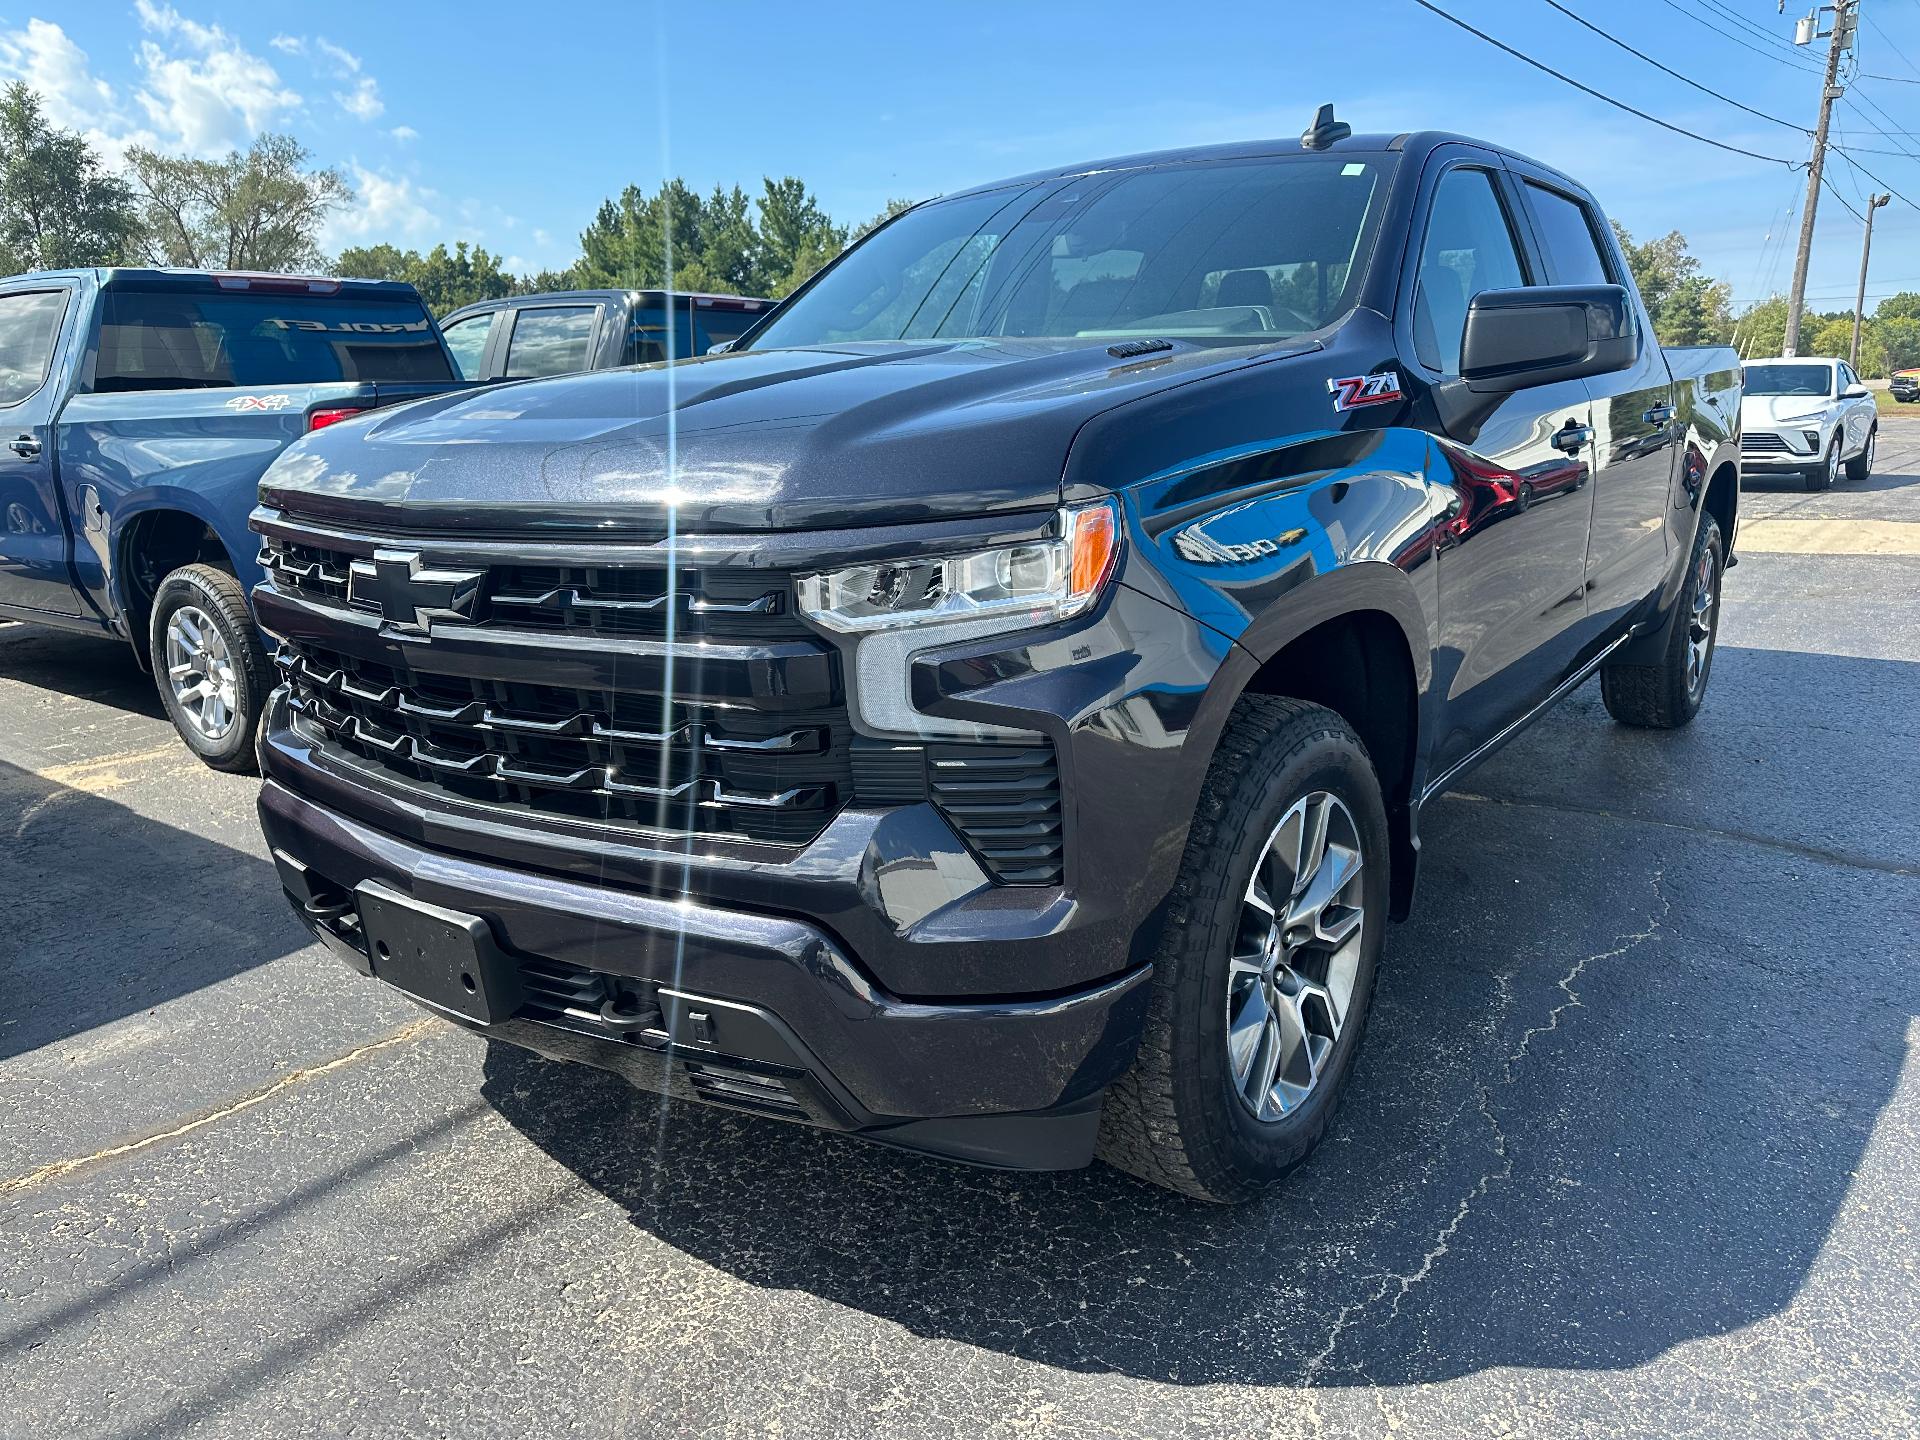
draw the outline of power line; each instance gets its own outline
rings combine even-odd
[[[1916,76],[1920,78],[1920,68],[1915,65],[1884,30],[1870,16],[1862,15],[1866,22],[1894,53],[1909,69],[1914,71]]]
[[[1790,59],[1763,48],[1716,24],[1707,17],[1689,9],[1684,8],[1675,0],[1661,0],[1671,9],[1713,32],[1761,56],[1793,69],[1805,72],[1812,68],[1801,63],[1798,58]]]
[[[1412,0],[1415,4],[1444,19],[1509,55],[1597,100],[1633,115],[1666,130],[1731,153],[1791,168],[1799,162],[1750,150],[1702,135],[1626,104],[1586,85],[1475,27],[1428,0]]]
[[[1799,46],[1787,41],[1716,0],[1693,0],[1696,4],[1713,10],[1776,47],[1799,55]]]
[[[1544,3],[1594,34],[1692,88],[1756,117],[1795,131],[1805,137],[1811,137],[1812,132],[1805,127],[1754,108],[1698,82],[1603,30],[1556,0],[1543,0]]]

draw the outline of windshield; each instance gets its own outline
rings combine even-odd
[[[1036,183],[936,202],[913,210],[863,241],[750,342],[754,349],[849,342],[1000,337],[1148,336],[1236,342],[1297,335],[1323,327],[1351,310],[1395,157],[1344,154],[1182,164]]]
[[[1743,369],[1744,393],[1751,396],[1789,396],[1828,397],[1832,394],[1834,372],[1832,366],[1821,364],[1755,366]]]

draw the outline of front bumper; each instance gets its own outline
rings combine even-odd
[[[270,779],[259,799],[260,818],[293,907],[312,931],[362,974],[377,971],[357,936],[354,890],[368,881],[435,906],[479,917],[527,981],[528,1002],[510,1018],[489,1025],[451,1014],[458,1023],[557,1058],[590,1063],[671,1096],[834,1129],[954,1159],[1013,1168],[1072,1168],[1090,1160],[1103,1090],[1131,1064],[1148,997],[1146,966],[1080,990],[1037,998],[930,1003],[903,1000],[877,988],[822,930],[798,920],[726,910],[504,868],[429,850],[329,812]],[[619,1011],[657,1005],[653,1024],[604,1020],[597,999],[624,995]]]
[[[1782,425],[1745,428],[1742,433],[1740,462],[1742,470],[1749,473],[1798,473],[1821,468],[1825,457],[1821,429],[1804,426]]]

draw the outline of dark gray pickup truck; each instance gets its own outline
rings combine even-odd
[[[1276,1182],[1321,1139],[1354,1063],[1389,923],[1412,904],[1423,807],[1502,742],[1590,676],[1622,724],[1684,725],[1703,701],[1736,522],[1739,368],[1731,350],[1662,351],[1601,211],[1576,181],[1500,148],[1446,134],[1351,136],[1327,115],[1302,139],[1122,158],[988,185],[918,206],[867,236],[721,356],[433,400],[307,438],[274,464],[255,516],[269,580],[254,595],[283,679],[262,737],[262,824],[297,913],[351,964],[483,1035],[606,1068],[679,1097],[995,1166],[1069,1167],[1095,1156],[1198,1197],[1241,1200]]]

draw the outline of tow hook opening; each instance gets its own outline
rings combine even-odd
[[[664,1029],[664,1018],[658,999],[658,986],[648,982],[633,981],[611,975],[601,975],[603,997],[597,1010],[603,1024],[622,1034],[653,1029]]]

